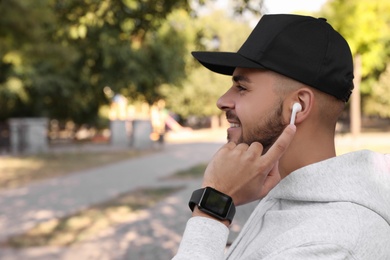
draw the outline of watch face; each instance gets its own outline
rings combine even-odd
[[[209,187],[204,190],[203,198],[201,199],[200,206],[204,209],[205,209],[214,214],[224,218],[227,216],[229,209],[232,203],[232,199],[228,196],[216,190]]]

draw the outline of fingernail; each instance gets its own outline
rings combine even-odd
[[[295,133],[296,129],[296,125],[289,125],[289,126]]]

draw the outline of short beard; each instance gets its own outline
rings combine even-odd
[[[283,122],[282,116],[283,108],[283,103],[281,100],[277,107],[277,109],[271,114],[264,119],[264,124],[258,125],[248,132],[245,137],[243,133],[237,143],[245,143],[249,145],[254,142],[258,142],[262,144],[264,149],[263,150],[263,154],[267,152],[281,134],[286,126]]]

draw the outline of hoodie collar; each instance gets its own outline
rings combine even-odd
[[[346,154],[306,166],[293,172],[286,177],[270,192],[268,196],[278,199],[317,202],[352,202],[368,208],[378,213],[390,224],[390,154],[386,155],[366,150]]]

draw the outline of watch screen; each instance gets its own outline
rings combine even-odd
[[[203,197],[202,202],[200,206],[203,208],[208,210],[217,215],[225,217],[227,214],[232,202],[232,199],[228,196],[213,189],[209,188],[205,190]]]

